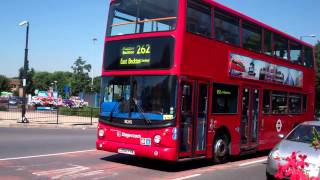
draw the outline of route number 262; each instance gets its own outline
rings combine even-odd
[[[137,54],[150,54],[151,53],[150,48],[151,50],[150,44],[146,44],[142,45],[137,45]]]

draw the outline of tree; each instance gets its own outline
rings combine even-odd
[[[31,69],[27,71],[26,84],[26,94],[34,94],[35,86],[34,88],[33,77],[35,73],[35,71],[32,67]],[[22,66],[19,70],[19,79],[23,80],[21,79],[23,79],[23,72],[24,70]]]
[[[0,92],[5,91],[10,91],[10,81],[6,76],[0,75]]]
[[[55,88],[55,85],[54,83],[56,80],[57,84],[57,91],[60,93],[58,94],[64,96],[64,86],[70,86],[71,84],[72,73],[71,72],[57,71],[52,73],[48,72],[35,72],[33,79],[35,89],[42,90],[46,91],[50,89],[50,87]]]
[[[65,86],[71,86],[72,79],[72,75],[74,75],[70,72],[57,71],[53,73],[52,73],[50,78],[51,82],[51,83],[55,81],[57,81],[57,89],[60,95],[65,96],[64,89]]]
[[[95,77],[93,83],[93,92],[99,93],[100,92],[101,84],[101,76],[97,76],[99,77]]]
[[[91,82],[90,79],[89,74],[91,70],[91,65],[85,63],[87,62],[80,57],[79,56],[71,67],[73,70],[73,72],[71,81],[71,85],[72,95],[76,95],[75,96],[79,95],[80,92],[90,92],[91,90],[90,86]]]
[[[50,86],[51,80],[51,73],[47,72],[35,72],[34,77],[33,75],[33,80],[35,89],[42,90],[40,91],[48,90]]]

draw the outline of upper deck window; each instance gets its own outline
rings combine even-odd
[[[243,26],[242,24],[243,29],[242,38],[243,43],[243,47],[257,52],[261,52],[261,36],[262,38],[261,32],[261,28],[258,26],[249,22],[245,21],[243,21]]]
[[[240,45],[240,39],[239,22],[239,18],[230,14],[226,12],[221,10],[215,9],[214,19],[215,33],[215,38],[222,41],[236,45]]]
[[[309,47],[304,47],[304,65],[308,67],[313,67],[313,49]]]
[[[285,38],[284,38],[281,36],[274,34],[274,38],[272,39],[274,39],[273,44],[274,44],[274,48],[273,52],[274,51],[273,55],[279,58],[285,59],[288,60],[288,40]]]
[[[272,42],[271,38],[272,40],[272,35],[271,31],[265,29],[264,32],[264,53],[268,55],[272,55]]]
[[[150,37],[148,38],[131,39],[114,41],[107,42],[105,47],[104,62],[104,70],[126,70],[149,69],[168,69],[172,66],[173,62],[174,46],[174,37]]]
[[[109,16],[107,31],[107,35],[110,36],[129,34],[141,33],[148,32],[167,31],[175,29],[176,25],[177,14],[178,0],[117,0],[110,5]]]
[[[295,42],[290,42],[290,60],[294,63],[302,65],[302,45],[299,44]]]
[[[188,1],[187,14],[187,31],[190,32],[208,37],[211,37],[212,28],[211,23],[211,11],[210,7],[207,6],[194,1]]]

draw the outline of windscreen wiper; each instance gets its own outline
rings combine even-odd
[[[112,121],[112,115],[116,108],[118,108],[118,107],[120,103],[121,102],[115,104],[110,112],[109,116],[109,120]]]
[[[151,120],[145,117],[143,109],[144,108],[140,107],[142,106],[137,103],[136,102],[133,98],[132,100],[134,104],[137,108],[140,114],[147,124],[150,125],[151,124]]]

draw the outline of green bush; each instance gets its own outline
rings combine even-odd
[[[92,115],[92,117],[99,117],[99,108],[92,108],[90,107],[76,108],[60,107],[59,109],[59,113],[60,115],[75,116],[87,117],[91,117],[91,113]]]
[[[8,111],[8,108],[5,106],[0,106],[0,111]]]

